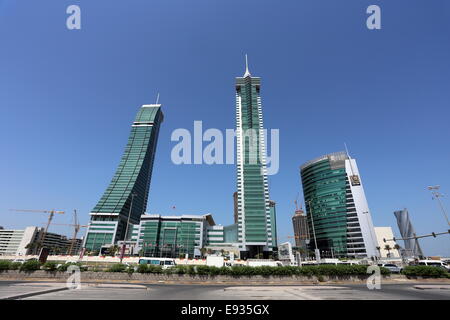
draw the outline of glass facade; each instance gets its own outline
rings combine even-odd
[[[301,174],[307,213],[313,217],[308,219],[310,226],[310,234],[313,235],[312,225],[312,219],[314,223],[314,231],[318,247],[322,251],[329,251],[334,250],[335,255],[346,255],[347,251],[347,218],[346,195],[346,184],[347,176],[344,167],[332,169],[328,158],[320,161],[301,170]],[[312,241],[313,246],[315,241]]]
[[[214,221],[207,216],[181,216],[177,217],[173,216],[145,215],[141,219],[139,234],[137,238],[139,248],[141,249],[141,255],[149,257],[170,257],[174,258],[183,257],[188,254],[190,258],[200,254],[200,249],[204,246],[205,230]]]
[[[112,181],[91,213],[91,222],[86,238],[85,247],[89,250],[98,250],[102,245],[111,244],[124,239],[128,217],[130,215],[130,224],[139,224],[140,217],[146,210],[153,165],[159,131],[160,125],[163,120],[163,115],[159,104],[157,105],[144,105],[140,108],[133,124],[126,148]],[[108,227],[104,226],[102,222],[109,222]],[[115,228],[111,233],[110,227]]]
[[[237,211],[238,241],[241,245],[240,251],[249,251],[251,256],[252,252],[271,251],[273,247],[273,227],[269,205],[269,197],[266,168],[265,149],[260,91],[260,78],[251,76],[248,70],[244,76],[236,78],[236,112],[237,134]]]
[[[355,160],[350,158],[344,151],[323,156],[304,164],[301,168],[301,176],[308,220],[311,250],[316,248],[315,242],[323,257],[371,257],[376,255],[374,239],[374,230],[368,206],[358,173]]]

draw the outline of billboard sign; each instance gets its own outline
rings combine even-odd
[[[279,260],[286,260],[293,261],[294,259],[292,251],[292,246],[290,242],[286,242],[281,244],[278,246],[278,256]]]

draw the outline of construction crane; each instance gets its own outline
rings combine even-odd
[[[72,224],[55,224],[53,225],[68,226],[73,226],[74,228],[74,232],[73,236],[71,240],[71,244],[69,249],[68,252],[69,255],[72,255],[72,252],[73,248],[75,245],[77,237],[77,235],[81,228],[84,228],[89,226],[87,225],[80,225],[78,221],[77,215],[77,211],[75,209],[73,215],[74,219],[74,223]]]
[[[12,211],[23,212],[44,213],[48,213],[49,215],[48,219],[47,224],[44,231],[40,233],[37,243],[38,244],[36,248],[35,249],[35,253],[37,253],[39,248],[42,246],[44,240],[47,233],[52,220],[54,216],[54,214],[64,214],[65,212],[66,211],[50,210],[39,210],[13,209],[9,209]]]

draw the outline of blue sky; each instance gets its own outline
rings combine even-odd
[[[441,184],[444,205],[450,211],[450,149],[449,145],[450,55],[450,2],[443,0],[424,1],[306,0],[263,1],[259,0],[132,0],[126,1],[0,0],[0,225],[15,228],[45,223],[46,215],[15,213],[7,209],[62,209],[68,212],[55,218],[55,223],[70,223],[72,210],[77,209],[84,224],[89,221],[88,213],[99,199],[115,171],[127,140],[132,120],[141,104],[155,102],[156,93],[160,92],[165,118],[161,129],[152,180],[148,212],[167,214],[203,214],[211,211],[219,224],[232,224],[233,208],[232,195],[236,186],[235,165],[173,165],[169,154],[175,143],[169,140],[175,128],[192,129],[194,120],[203,120],[203,128],[235,128],[234,78],[244,73],[244,54],[249,53],[251,74],[262,77],[262,97],[265,127],[280,129],[280,172],[269,178],[270,197],[277,202],[279,241],[293,234],[291,222],[296,195],[301,189],[299,166],[312,158],[343,149],[344,142],[357,160],[375,226],[391,226],[398,233],[393,211],[407,206],[418,234],[446,231],[446,222],[426,189],[428,185]],[[425,254],[450,256],[449,235],[422,241]],[[372,4],[381,5],[383,29],[372,31],[366,28],[366,8]],[[82,30],[71,31],[66,28],[66,9],[71,3],[81,6]],[[53,226],[50,230],[70,234],[70,228]]]

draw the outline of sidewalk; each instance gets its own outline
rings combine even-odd
[[[36,282],[34,283],[17,283],[7,286],[2,286],[0,292],[0,300],[11,300],[20,299],[37,295],[65,290],[67,290],[66,283],[46,282]]]

